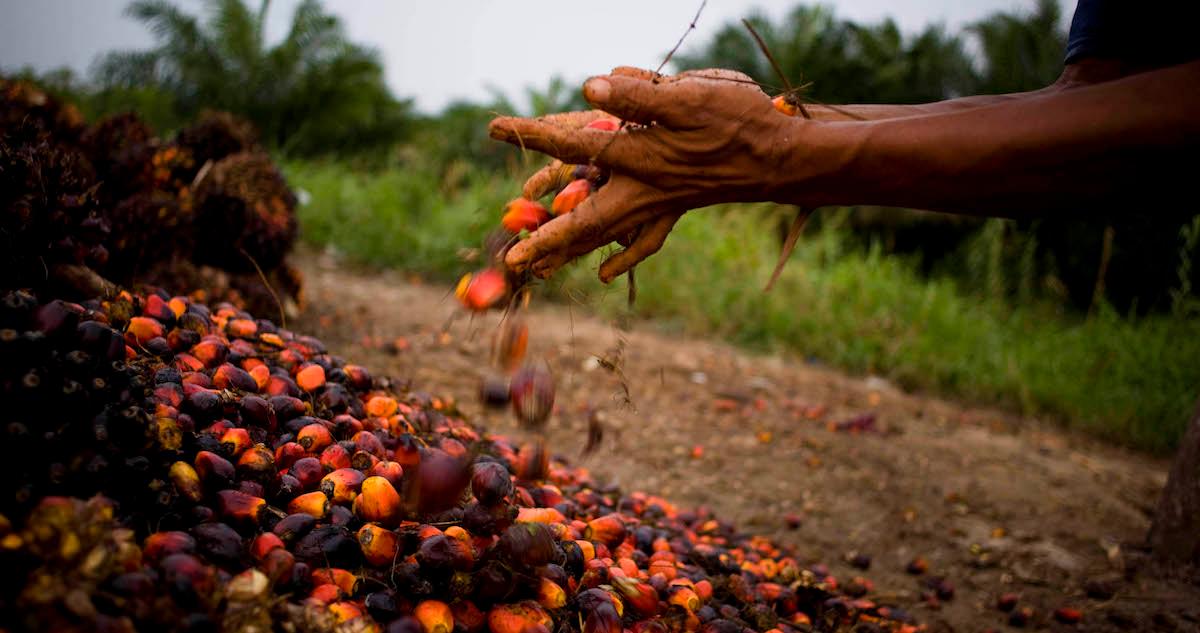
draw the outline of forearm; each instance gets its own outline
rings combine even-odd
[[[1182,170],[1195,164],[1194,156],[1200,137],[1200,62],[1125,77],[1117,80],[947,112],[862,122],[791,122],[792,129],[784,134],[799,145],[785,157],[781,184],[772,195],[777,201],[804,204],[874,204],[978,214],[1035,215],[1066,208],[1085,209],[1135,201],[1153,194],[1170,195],[1183,191]],[[791,182],[788,173],[800,175]]]
[[[815,104],[805,106],[814,120],[829,122],[846,121],[867,121],[937,114],[990,105],[1028,97],[1043,92],[1039,90],[1034,92],[993,95],[972,96],[923,104],[857,104],[836,106]]]

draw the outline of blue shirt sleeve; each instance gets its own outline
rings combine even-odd
[[[1200,59],[1200,1],[1191,0],[1078,0],[1069,33],[1065,62],[1069,64],[1087,58],[1115,59],[1149,67],[1162,67]]]

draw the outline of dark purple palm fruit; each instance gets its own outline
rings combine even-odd
[[[189,155],[192,164],[180,175],[190,182],[207,163],[211,169],[211,164],[231,155],[258,149],[258,139],[253,124],[230,113],[222,111],[205,110],[199,115],[195,122],[181,130],[174,140],[174,144]]]

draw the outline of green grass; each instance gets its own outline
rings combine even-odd
[[[737,206],[691,212],[676,228],[663,251],[639,267],[637,313],[679,331],[718,338],[759,350],[785,351],[855,372],[882,375],[904,386],[1057,418],[1073,428],[1142,449],[1162,452],[1176,445],[1200,388],[1200,321],[1167,314],[1131,319],[1102,308],[1090,318],[1067,314],[1049,301],[1018,305],[966,291],[953,279],[922,279],[912,262],[880,254],[879,249],[851,250],[835,218],[804,237],[772,293],[762,293],[778,251],[773,235],[762,223],[762,207]],[[444,187],[422,172],[395,168],[369,175],[354,174],[340,165],[291,164],[288,176],[313,197],[300,211],[304,239],[314,244],[333,246],[355,260],[376,265],[395,266],[450,280],[470,267],[458,258],[461,247],[476,246],[497,220],[499,207],[516,192],[515,180],[467,172],[460,181]],[[610,315],[623,309],[624,288],[603,287],[594,277],[599,258],[594,255],[557,276],[545,286],[551,296],[578,298]]]

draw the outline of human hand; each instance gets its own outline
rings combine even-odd
[[[610,75],[592,78],[584,86],[584,96],[592,105],[631,124],[613,132],[586,126],[604,114],[596,111],[553,115],[536,119],[505,117],[492,120],[489,130],[492,137],[548,154],[559,160],[536,174],[525,184],[524,196],[535,199],[561,185],[562,164],[593,164],[608,173],[608,182],[571,212],[549,221],[508,251],[505,262],[516,271],[528,269],[544,278],[572,259],[615,241],[628,246],[602,262],[599,278],[606,283],[659,250],[673,226],[687,210],[724,202],[770,200],[788,143],[788,131],[797,121],[776,111],[769,98],[747,75],[727,70],[690,71],[670,78],[639,69],[617,68]]]

